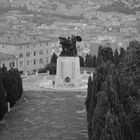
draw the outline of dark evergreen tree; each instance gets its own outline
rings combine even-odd
[[[119,63],[119,54],[117,49],[116,49],[114,54],[114,58],[113,61],[115,66],[117,67]]]
[[[80,67],[84,67],[84,58],[81,56],[79,56],[80,63]]]
[[[92,61],[92,55],[90,54],[91,55],[87,54],[86,56],[85,65],[87,67],[92,67],[92,63],[93,59]]]
[[[124,48],[120,48],[120,53],[119,58],[120,62],[124,57],[125,55],[125,51]]]
[[[13,69],[13,68],[10,69],[9,72],[11,75],[12,76],[12,83],[15,86],[16,92],[15,93],[17,94],[17,100],[20,99],[20,97],[22,96],[22,93],[23,93],[22,80],[20,75],[18,69]],[[16,92],[17,92],[17,93]]]
[[[113,52],[111,48],[109,47],[104,47],[103,49],[102,47],[101,54],[103,58],[104,63],[105,62],[109,61],[113,62]]]
[[[7,95],[4,89],[2,79],[2,71],[0,68],[0,120],[2,120],[4,116],[4,114],[8,111],[7,100]]]
[[[87,54],[85,60],[85,65],[87,68],[88,62],[89,54]]]
[[[18,83],[18,90],[19,94],[18,99],[20,99],[23,93],[23,87],[22,78],[21,77],[18,69],[15,69]]]
[[[133,131],[132,126],[130,122],[130,120],[126,115],[125,111],[119,100],[119,89],[118,91],[119,86],[118,82],[119,78],[118,77],[118,73],[115,69],[115,66],[109,62],[105,63],[102,63],[102,65],[97,67],[95,74],[93,78],[93,86],[91,87],[90,83],[88,87],[92,89],[88,89],[88,95],[90,95],[87,99],[86,105],[88,105],[87,111],[88,115],[88,124],[89,140],[100,140],[98,139],[105,140],[103,139],[109,140],[107,139],[113,140],[111,139],[118,140],[133,140]]]
[[[56,74],[56,70],[57,60],[58,57],[55,53],[55,51],[51,57],[51,62],[44,67],[44,68],[39,70],[39,73],[46,73],[47,71],[51,72],[49,73],[53,75]]]
[[[95,55],[94,54],[92,61],[92,67],[96,68],[97,63],[97,59]]]
[[[108,98],[106,92],[101,91],[97,93],[97,102],[96,106],[94,110],[94,114],[92,115],[91,126],[91,132],[89,136],[89,140],[99,140],[101,137],[102,132],[104,127],[105,127],[105,123],[106,113],[108,110],[109,105],[108,102]]]
[[[97,62],[97,66],[101,65],[101,64],[103,61],[103,57],[101,53],[103,47],[100,45],[98,49]]]
[[[55,53],[55,51],[51,57],[51,62],[56,64],[57,62],[57,57],[58,57]]]
[[[108,111],[106,115],[105,121],[106,123],[101,135],[100,140],[124,140],[122,134],[121,130],[121,126],[119,122],[118,117],[109,111]]]
[[[125,111],[130,118],[132,123],[133,128],[135,131],[135,136],[140,134],[139,127],[140,129],[140,109],[139,105],[140,97],[139,91],[140,87],[140,50],[140,42],[136,41],[131,41],[125,53],[125,54],[121,60],[119,67],[120,78],[120,82],[121,81],[119,94],[120,100],[122,103],[124,107]],[[140,137],[136,137],[135,139],[139,139]],[[124,52],[123,50],[122,52]]]
[[[93,82],[91,76],[90,76],[88,80],[88,84],[87,97],[85,104],[86,104],[87,115],[88,129],[88,133],[90,136],[91,132],[91,121],[92,115],[91,117],[91,112],[90,108],[92,107],[90,107],[92,100],[92,90]]]
[[[3,85],[5,90],[7,94],[7,102],[9,102],[11,107],[13,107],[18,99],[21,97],[23,90],[22,84],[22,80],[21,78],[18,70],[12,68],[8,71],[3,73]]]
[[[51,63],[47,65],[45,69],[46,69],[46,72],[49,71],[51,75],[57,74],[56,73],[56,64],[55,63]]]
[[[7,72],[7,66],[6,68],[5,64],[3,64],[2,69],[3,74],[5,72]]]
[[[11,107],[14,106],[14,105],[16,101],[16,96],[14,92],[12,80],[12,75],[8,72],[4,73],[3,74],[3,82],[4,88],[7,94],[7,102],[9,102]]]
[[[98,50],[97,63],[98,66],[102,64],[104,62],[110,61],[113,62],[113,52],[111,47],[103,47],[100,45]]]

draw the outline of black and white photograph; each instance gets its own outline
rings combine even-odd
[[[0,0],[0,140],[140,140],[140,0]]]

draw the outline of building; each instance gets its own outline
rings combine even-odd
[[[136,11],[136,15],[137,19],[140,19],[140,11]]]
[[[130,33],[137,34],[138,32],[137,28],[135,27],[121,27],[120,29],[120,33]]]
[[[92,43],[90,46],[90,53],[93,57],[94,55],[97,56],[98,54],[99,45],[102,45],[99,43]]]
[[[50,57],[51,53],[49,51],[48,41],[46,40],[30,40],[30,41],[20,38],[19,38],[15,40],[1,40],[0,43],[0,51],[4,53],[8,53],[15,56],[17,60],[17,68],[18,68],[20,72],[27,73],[25,72],[29,73],[37,71],[41,68],[44,68],[50,61]]]
[[[0,66],[1,68],[4,64],[6,66],[7,70],[9,70],[11,66],[15,68],[17,67],[17,63],[16,58],[14,55],[3,53],[0,52]]]

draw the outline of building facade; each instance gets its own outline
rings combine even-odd
[[[17,66],[16,66],[19,70],[20,71],[24,73],[30,73],[34,71],[34,72],[39,70],[40,68],[44,68],[50,61],[51,53],[50,55],[48,43],[47,41],[34,41],[30,42],[26,41],[18,41],[14,43],[7,43],[1,42],[0,45],[0,52],[7,53],[11,54],[15,56],[17,62]]]

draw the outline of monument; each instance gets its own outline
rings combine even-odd
[[[48,90],[63,91],[82,91],[87,89],[87,84],[89,75],[84,75],[80,74],[80,65],[79,58],[77,55],[76,42],[81,42],[82,40],[83,39],[79,36],[73,36],[72,34],[72,37],[64,38],[66,37],[59,37],[60,41],[59,44],[61,48],[62,46],[62,50],[58,58],[57,59],[57,67],[55,79],[54,77],[49,79],[47,76],[46,74],[44,78],[39,84],[40,86]]]
[[[60,41],[60,47],[62,47],[62,50],[58,58],[57,59],[57,71],[55,81],[55,87],[76,87],[80,86],[82,80],[81,77],[80,70],[80,66],[79,57],[77,55],[76,42],[81,42],[82,40],[83,39],[79,36],[73,36],[72,34],[72,37],[64,38],[66,37],[59,37]]]

